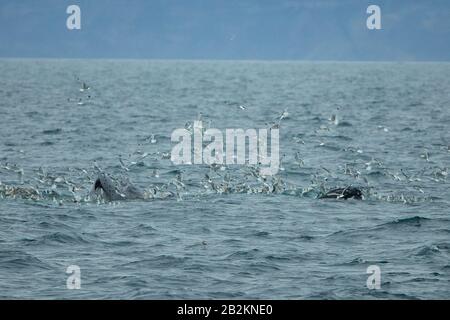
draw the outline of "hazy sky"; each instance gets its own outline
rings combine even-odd
[[[12,0],[0,0],[0,57],[117,58],[252,59],[352,60],[439,60],[450,61],[450,0],[221,0]],[[381,7],[382,30],[368,30],[366,26],[367,8],[371,3]],[[71,3],[81,7],[81,30],[68,30],[66,26],[66,9]]]

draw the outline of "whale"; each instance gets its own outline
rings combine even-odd
[[[362,190],[356,187],[348,186],[350,187],[342,188],[338,188],[332,189],[326,192],[318,197],[320,199],[343,199],[345,200],[350,199],[354,199],[361,200],[363,199],[363,195]]]
[[[92,191],[96,194],[101,193],[107,201],[129,200],[145,199],[144,193],[140,189],[134,185],[130,183],[122,184],[118,183],[105,173],[100,173],[94,183],[93,189]]]

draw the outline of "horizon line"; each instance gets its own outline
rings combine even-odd
[[[131,58],[117,57],[113,58],[101,57],[27,57],[20,57],[0,56],[0,60],[101,60],[112,61],[116,60],[131,61],[164,61],[171,62],[169,61],[204,62],[212,61],[221,62],[287,62],[310,63],[315,63],[319,62],[326,63],[334,63],[338,62],[343,63],[450,63],[450,60],[386,60],[382,59],[378,60],[351,60],[341,59],[337,60],[329,59],[270,59],[258,58],[254,59],[240,58],[242,59],[226,58]]]

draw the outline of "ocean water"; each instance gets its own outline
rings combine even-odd
[[[450,297],[450,201],[448,171],[450,164],[450,63],[339,63],[210,61],[0,60],[0,298],[61,299],[157,299],[192,298],[339,299],[438,299]],[[281,167],[277,176],[263,178],[251,165],[208,166],[204,165],[175,165],[170,161],[171,133],[178,128],[189,128],[196,119],[201,119],[206,127],[255,129],[279,126]],[[119,180],[128,180],[146,192],[146,200],[109,202],[89,195],[98,171],[106,172]],[[364,193],[364,200],[324,200],[317,197],[326,190],[350,185],[360,187]],[[81,289],[69,290],[66,285],[69,265],[80,266]],[[373,264],[381,270],[381,288],[368,290],[366,270]],[[79,91],[84,80],[90,90]],[[330,121],[334,114],[339,121]]]

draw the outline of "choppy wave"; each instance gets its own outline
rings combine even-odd
[[[340,64],[150,61],[12,61],[0,61],[2,124],[0,128],[0,265],[1,297],[62,298],[324,298],[331,299],[354,298],[381,299],[448,298],[450,221],[448,216],[450,151],[448,93],[450,68],[447,64]],[[176,166],[170,161],[171,133],[176,128],[191,128],[195,119],[202,119],[207,128],[280,128],[280,167],[275,177],[261,177],[257,166],[208,165]],[[99,171],[108,173],[119,183],[131,183],[144,191],[145,199],[129,201],[109,201],[91,192]],[[355,185],[363,191],[363,200],[317,199],[328,190]],[[67,265],[80,265],[83,291],[66,290]],[[374,264],[382,269],[382,289],[374,291],[366,289],[367,267]],[[80,92],[79,78],[91,88]],[[383,74],[373,86],[373,74]]]

